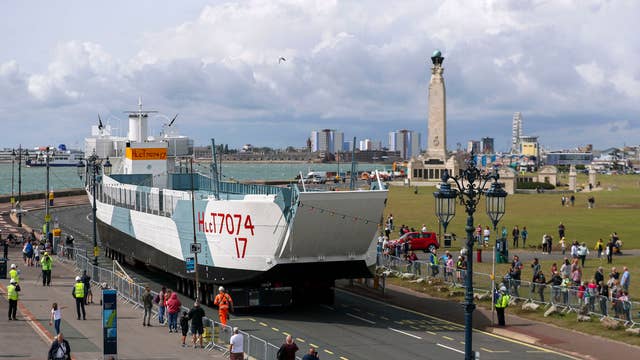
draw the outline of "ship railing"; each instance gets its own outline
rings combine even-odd
[[[145,286],[103,267],[95,265],[85,249],[79,248],[70,248],[73,252],[73,260],[61,255],[63,246],[60,245],[59,259],[66,262],[73,261],[79,274],[85,271],[92,276],[91,282],[92,286],[102,289],[116,289],[121,300],[133,308],[143,308],[142,296],[145,292]],[[229,341],[234,329],[229,325],[225,325],[209,317],[204,317],[203,322],[205,329],[203,336],[203,343],[208,351],[217,350],[223,352],[225,356],[228,354]],[[245,357],[258,360],[270,360],[275,358],[279,347],[261,338],[242,330],[238,330],[243,336]],[[157,307],[153,307],[152,312],[154,318],[158,317]],[[158,291],[151,291],[153,299],[157,295]],[[181,311],[189,311],[189,308],[182,306]],[[301,360],[300,356],[295,359]]]
[[[610,293],[606,296],[589,293],[588,289],[581,290],[576,286],[557,286],[513,279],[508,273],[503,276],[495,276],[495,283],[492,283],[492,275],[473,271],[473,283],[474,293],[478,296],[490,299],[495,288],[505,287],[513,299],[523,303],[535,303],[546,309],[554,305],[560,313],[586,314],[599,318],[608,317],[616,320],[631,328],[640,326],[640,302],[620,299]],[[450,287],[452,291],[466,286],[466,270],[454,267],[448,267],[444,264],[433,265],[426,261],[408,261],[398,256],[378,252],[378,269],[389,271],[400,278],[413,279],[421,278],[434,280]],[[391,275],[388,271],[384,276]],[[545,280],[550,281],[550,276]]]

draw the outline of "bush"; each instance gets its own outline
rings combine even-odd
[[[518,182],[517,185],[517,189],[535,189],[539,188],[545,190],[550,190],[555,189],[555,186],[551,184],[542,182]]]

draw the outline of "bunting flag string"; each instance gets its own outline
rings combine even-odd
[[[332,209],[326,209],[311,205],[300,202],[299,201],[298,206],[300,208],[306,207],[309,213],[315,213],[317,210],[321,214],[327,213],[332,216],[341,216],[343,220],[348,218],[352,219],[354,223],[361,222],[367,224],[372,223],[376,223],[376,221],[371,220],[357,216],[355,216],[338,212]]]

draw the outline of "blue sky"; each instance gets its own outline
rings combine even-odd
[[[123,111],[134,109],[139,95],[147,107],[164,114],[151,120],[151,130],[156,134],[168,117],[180,112],[176,125],[182,133],[193,137],[197,144],[208,144],[210,137],[236,147],[246,143],[262,146],[303,146],[311,130],[326,127],[341,129],[347,138],[387,140],[388,131],[405,128],[421,131],[425,140],[430,56],[434,49],[441,49],[444,56],[449,147],[486,136],[494,136],[498,150],[509,149],[512,112],[523,112],[525,134],[538,135],[545,148],[571,148],[592,142],[596,148],[640,144],[640,67],[639,21],[640,3],[633,1],[560,0],[556,1],[329,1],[259,0],[233,2],[211,1],[112,1],[108,2],[64,1],[4,2],[0,12],[0,115],[4,135],[0,146],[59,144],[80,146],[99,112],[104,120],[124,133],[126,124]]]

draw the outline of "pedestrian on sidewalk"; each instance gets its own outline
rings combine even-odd
[[[9,272],[10,278],[11,280],[15,280],[16,284],[19,284],[19,271],[16,264],[11,264],[10,268],[12,269]]]
[[[203,348],[203,340],[202,335],[204,331],[203,326],[203,319],[205,315],[204,310],[200,306],[199,302],[195,301],[193,308],[189,311],[188,315],[188,319],[191,320],[191,331],[193,335],[193,345],[196,349],[198,340],[201,348]]]
[[[7,298],[9,302],[8,315],[8,320],[17,320],[16,315],[19,296],[18,292],[21,290],[19,285],[16,280],[12,278],[8,287],[7,288]]]
[[[54,339],[49,350],[48,355],[48,360],[71,360],[71,351],[70,346],[67,340],[65,340],[63,334],[59,333]]]
[[[526,227],[527,226],[524,226],[520,234],[521,238],[522,238],[522,242],[523,248],[526,248],[526,243],[528,236],[528,231]]]
[[[496,302],[495,306],[498,319],[498,325],[503,327],[506,326],[505,317],[505,310],[509,303],[510,297],[507,292],[506,286],[501,286],[499,290],[499,295]]]
[[[44,249],[41,244],[36,244],[36,246],[34,246],[34,253],[35,263],[35,267],[40,267],[41,265],[41,255],[43,251],[42,250]]]
[[[166,288],[164,285],[156,296],[154,300],[154,301],[158,306],[158,316],[159,324],[162,325],[164,324],[164,316],[166,308],[165,298],[166,292]]]
[[[142,296],[142,301],[144,310],[143,321],[143,326],[151,326],[150,321],[152,313],[153,302],[153,298],[148,285],[147,287],[146,285],[144,294]]]
[[[55,301],[52,305],[51,313],[50,318],[49,325],[53,324],[55,329],[56,335],[60,333],[61,316],[61,309],[66,308],[64,307],[59,307],[57,303]]]
[[[244,360],[243,339],[243,335],[239,333],[239,328],[234,326],[233,330],[233,334],[230,339],[229,351],[230,355],[230,360]]]
[[[86,270],[83,270],[83,274],[81,278],[82,281],[84,285],[84,293],[85,291],[84,301],[85,305],[92,304],[93,300],[91,288],[91,277],[88,275]]]
[[[177,320],[180,309],[182,304],[181,303],[177,296],[177,293],[171,292],[170,298],[167,302],[168,321],[169,333],[178,331],[177,326]]]
[[[182,315],[180,319],[180,324],[182,336],[182,347],[186,347],[186,338],[189,328],[189,315],[187,311],[183,311]]]
[[[8,237],[3,241],[3,258],[7,260],[8,260],[8,253],[9,241],[10,241]]]
[[[278,360],[295,360],[295,354],[299,349],[293,340],[292,335],[287,335],[285,341],[278,350],[277,357]]]
[[[80,276],[75,277],[76,282],[73,287],[72,294],[76,301],[77,319],[80,320],[81,310],[82,312],[82,316],[83,320],[86,320],[85,303],[85,287]]]
[[[51,270],[52,272],[53,261],[48,252],[44,252],[43,256],[40,262],[42,267],[42,282],[43,286],[50,286],[51,280]]]

